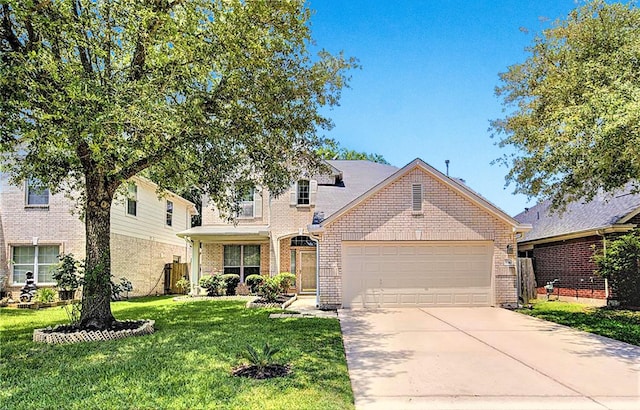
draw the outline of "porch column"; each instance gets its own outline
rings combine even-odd
[[[194,296],[198,294],[198,279],[200,268],[200,241],[195,239],[192,242],[192,258],[191,262],[190,285],[191,290],[189,295]]]

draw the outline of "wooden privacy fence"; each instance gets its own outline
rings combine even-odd
[[[165,289],[165,294],[181,293],[180,289],[176,288],[176,282],[184,277],[188,277],[189,270],[187,263],[167,263],[164,268],[165,274]]]
[[[537,290],[532,260],[531,258],[517,258],[517,267],[519,279],[519,285],[518,294],[519,298],[522,303],[527,303],[531,300],[537,298]]]

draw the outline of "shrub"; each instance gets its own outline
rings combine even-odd
[[[278,297],[281,293],[280,282],[274,277],[270,277],[263,281],[263,283],[258,287],[259,293],[267,302],[276,302]]]
[[[208,296],[219,296],[223,294],[224,290],[223,282],[220,275],[208,275],[200,278],[199,284],[202,288],[206,289]]]
[[[36,291],[36,292],[34,300],[37,302],[45,303],[49,303],[54,301],[55,297],[56,294],[54,290],[50,288],[41,288]]]
[[[185,277],[182,278],[176,282],[176,286],[181,294],[186,294],[190,287],[190,281]]]
[[[610,241],[606,240],[606,252],[601,252],[593,257],[597,267],[597,273],[608,280],[613,292],[613,296],[619,301],[622,306],[640,306],[640,233],[636,232],[632,232]]]
[[[69,254],[58,256],[59,262],[52,275],[54,280],[56,280],[56,287],[61,290],[69,291],[76,290],[79,286],[79,270],[82,263],[74,258],[73,254],[69,253]]]
[[[295,283],[296,277],[294,274],[287,272],[282,272],[280,273],[274,277],[278,282],[280,287],[281,293],[286,294],[284,293],[288,293],[289,288],[293,286]]]
[[[275,364],[273,356],[278,353],[281,349],[273,347],[267,343],[265,343],[261,351],[257,349],[250,345],[247,345],[244,355],[251,365],[263,369],[270,365]]]
[[[264,277],[260,275],[256,274],[251,274],[253,275],[250,275],[245,278],[245,282],[250,289],[253,294],[258,293],[259,289],[259,287],[264,281]]]
[[[235,295],[237,286],[240,282],[240,276],[237,274],[222,274],[221,277],[225,291],[226,295],[230,296]]]
[[[111,299],[115,301],[122,300],[122,293],[126,293],[126,297],[128,300],[128,293],[133,290],[132,283],[125,277],[121,277],[118,283],[111,281],[112,294]]]

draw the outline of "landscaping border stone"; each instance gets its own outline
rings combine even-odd
[[[130,329],[114,331],[107,330],[103,331],[92,331],[80,330],[76,332],[69,333],[63,332],[56,332],[54,328],[35,329],[33,335],[33,341],[38,342],[52,344],[60,344],[77,343],[97,341],[104,341],[121,339],[131,337],[153,334],[155,330],[154,327],[156,321],[148,319],[143,319],[143,324],[139,327],[135,329]]]
[[[295,294],[289,298],[289,299],[282,303],[256,303],[257,298],[254,300],[247,302],[246,308],[276,308],[285,309],[292,303],[297,299],[297,295]]]

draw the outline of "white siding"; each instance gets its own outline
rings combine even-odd
[[[114,200],[111,212],[111,233],[142,239],[151,240],[167,244],[184,245],[184,240],[176,236],[176,233],[190,228],[190,215],[188,209],[188,203],[179,197],[172,195],[159,198],[153,185],[143,180],[134,178],[137,188],[137,216],[127,215],[126,208],[126,201],[121,198]],[[166,199],[173,201],[173,222],[171,227],[166,225]]]

